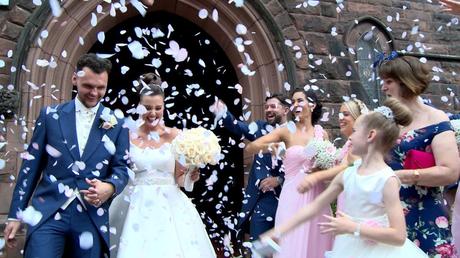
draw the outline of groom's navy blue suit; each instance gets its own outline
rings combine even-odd
[[[98,209],[85,201],[74,200],[67,208],[62,209],[63,204],[69,199],[64,189],[73,189],[86,190],[90,186],[86,183],[85,178],[91,179],[95,178],[113,185],[115,190],[115,195],[120,193],[128,182],[127,153],[129,149],[128,129],[122,127],[121,119],[113,128],[107,129],[101,128],[102,122],[100,118],[104,106],[100,104],[95,116],[83,154],[80,158],[76,129],[75,100],[60,105],[42,109],[36,122],[34,132],[29,146],[27,150],[29,158],[24,159],[18,177],[9,213],[9,218],[18,218],[17,213],[27,208],[31,199],[31,206],[43,216],[28,227],[25,251],[25,257],[49,258],[54,253],[71,252],[70,256],[84,256],[80,252],[95,252],[100,251],[100,255],[108,252],[109,241],[108,209],[111,201],[104,202]],[[104,145],[108,143],[107,138],[115,144],[115,153]],[[39,234],[40,242],[34,244],[31,237],[35,233]],[[55,231],[65,231],[66,235],[62,237],[56,236]],[[56,154],[53,148],[61,152]],[[60,244],[56,245],[57,240]]]
[[[249,231],[250,235],[253,240],[257,239],[259,235],[272,228],[273,228],[276,211],[278,204],[278,198],[281,191],[281,186],[276,187],[273,191],[262,192],[259,188],[260,181],[268,177],[282,177],[284,182],[284,173],[282,170],[282,162],[280,161],[273,167],[270,152],[263,155],[255,155],[254,160],[249,175],[248,183],[244,193],[244,198],[241,212],[238,220],[237,229],[243,229],[249,221]],[[248,141],[253,141],[269,132],[267,130],[268,122],[260,120],[255,121],[257,125],[257,131],[251,134],[248,124],[237,120],[234,117],[230,112],[227,112],[223,122],[225,128],[234,134],[240,137],[244,136]]]

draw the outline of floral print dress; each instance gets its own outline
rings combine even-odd
[[[408,238],[418,245],[424,251],[431,257],[442,258],[455,257],[455,249],[452,242],[451,225],[450,226],[448,211],[444,201],[442,187],[427,187],[412,185],[402,185],[400,192],[400,196],[406,220],[408,234]],[[437,124],[430,125],[420,129],[410,131],[401,136],[398,140],[397,144],[391,151],[392,160],[388,163],[393,170],[398,170],[403,169],[403,165],[407,152],[412,149],[428,152],[432,152],[431,145],[433,139],[436,135],[453,129],[449,121],[444,121]]]

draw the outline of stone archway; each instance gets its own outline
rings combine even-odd
[[[40,37],[41,44],[36,40],[30,48],[23,65],[31,71],[21,72],[16,82],[20,89],[22,100],[20,110],[20,114],[25,116],[29,124],[38,114],[39,110],[42,106],[57,102],[62,102],[70,99],[72,89],[69,84],[76,60],[81,54],[86,53],[97,39],[97,32],[107,30],[128,18],[140,14],[133,8],[128,8],[128,12],[121,14],[118,10],[115,18],[110,16],[110,5],[102,3],[103,9],[102,14],[97,14],[97,24],[94,28],[91,24],[92,13],[96,14],[97,1],[89,1],[82,5],[79,1],[68,1],[63,2],[64,13],[58,18],[52,16],[45,21],[41,29],[47,32],[47,38]],[[249,53],[255,64],[250,69],[256,71],[255,75],[250,77],[238,72],[239,83],[243,86],[243,97],[251,99],[252,103],[250,108],[254,117],[261,117],[263,111],[261,107],[265,97],[265,90],[276,91],[284,91],[282,87],[283,82],[288,81],[292,82],[296,80],[287,74],[294,75],[294,66],[285,64],[286,70],[280,73],[277,68],[280,63],[292,63],[287,54],[284,46],[270,31],[262,18],[251,4],[246,4],[240,8],[228,4],[224,1],[200,0],[158,0],[149,11],[163,10],[185,18],[196,24],[213,37],[227,54],[235,70],[239,71],[238,65],[244,62],[244,54],[237,51],[233,41],[236,36],[235,28],[238,23],[246,25],[250,33],[244,36],[244,40],[253,40],[252,44],[246,47],[245,52]],[[216,23],[210,18],[202,20],[198,16],[198,11],[204,7],[210,12],[215,8],[219,13],[219,19]],[[42,67],[37,67],[36,63],[37,59],[51,60],[52,57],[57,64],[56,68]],[[32,92],[26,81],[45,86],[41,90]],[[31,104],[30,100],[37,95],[43,95],[41,99],[35,99]],[[51,90],[51,85],[57,86]]]

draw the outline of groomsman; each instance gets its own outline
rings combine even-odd
[[[278,203],[278,199],[284,179],[284,173],[281,161],[274,157],[269,152],[262,155],[255,155],[254,160],[249,175],[248,183],[245,190],[242,210],[239,214],[237,228],[244,232],[249,222],[249,233],[252,240],[258,239],[259,235],[274,227],[274,221]],[[257,120],[251,125],[236,119],[228,110],[225,104],[219,100],[212,106],[211,110],[216,114],[216,119],[223,115],[223,124],[225,128],[238,137],[244,136],[248,141],[253,141],[269,132],[278,126],[284,126],[287,121],[287,115],[289,111],[289,106],[284,95],[280,94],[274,94],[266,98],[264,108],[265,120]]]
[[[7,223],[4,233],[8,246],[14,246],[16,234],[20,226],[21,221],[29,224],[26,239],[24,254],[25,258],[39,258],[60,257],[99,258],[109,255],[109,238],[108,209],[113,197],[121,192],[128,182],[127,154],[129,150],[129,141],[127,128],[122,128],[122,121],[116,118],[111,110],[103,106],[100,101],[106,92],[109,73],[112,65],[109,60],[99,58],[94,54],[86,54],[79,58],[72,80],[73,85],[77,87],[77,97],[71,101],[60,105],[43,108],[36,121],[34,131],[19,173],[13,195]]]

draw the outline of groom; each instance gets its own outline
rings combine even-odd
[[[4,233],[8,246],[14,246],[16,234],[22,221],[29,225],[27,233],[24,255],[26,258],[79,257],[97,258],[107,256],[109,252],[109,236],[108,211],[111,200],[123,190],[128,180],[127,153],[129,149],[128,132],[110,110],[102,105],[100,101],[106,92],[109,73],[112,65],[109,60],[100,58],[93,54],[84,54],[78,61],[76,70],[72,78],[73,85],[77,87],[77,95],[75,99],[61,105],[43,108],[35,124],[35,128],[29,147],[23,157],[23,162],[19,172]]]

